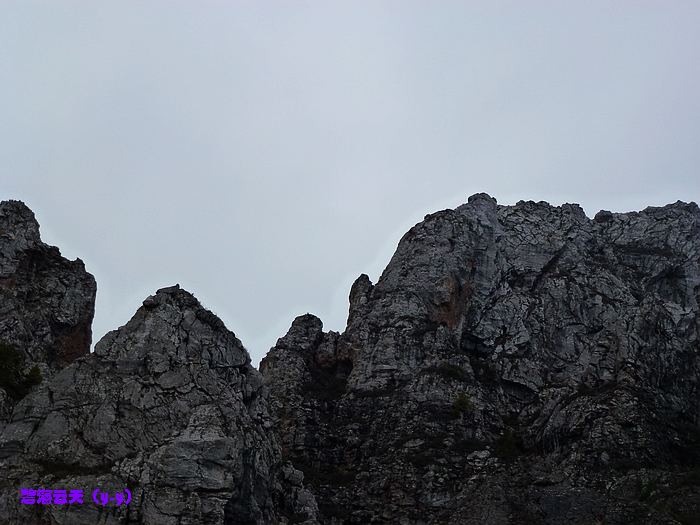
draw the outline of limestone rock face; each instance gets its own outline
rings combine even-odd
[[[402,238],[394,256],[375,285],[363,274],[351,289],[348,325],[344,333],[323,332],[321,322],[309,314],[298,318],[260,365],[284,453],[301,470],[316,493],[323,523],[598,524],[692,524],[700,514],[700,343],[700,211],[695,203],[681,203],[630,213],[601,212],[591,221],[578,205],[525,202],[503,207],[488,195],[478,193],[457,209],[430,214]]]
[[[25,395],[42,377],[47,378],[77,358],[89,353],[91,341],[91,327],[94,311],[96,284],[92,275],[86,272],[82,260],[69,261],[61,256],[58,248],[46,245],[40,239],[39,226],[31,210],[20,201],[2,201],[0,205],[0,371],[0,421],[7,418],[15,401]]]
[[[126,325],[104,336],[91,355],[81,357],[19,402],[0,437],[1,477],[0,515],[12,523],[46,523],[67,525],[132,523],[160,525],[201,524],[315,523],[316,505],[314,497],[303,488],[301,473],[282,462],[262,393],[262,379],[240,342],[211,311],[204,309],[191,294],[176,286],[162,289],[149,298]],[[20,506],[17,487],[84,489],[86,505]],[[98,507],[90,500],[94,488],[112,491],[130,490],[134,496],[130,505]]]
[[[488,195],[478,193],[457,209],[431,214],[402,237],[395,255],[375,285],[362,274],[351,288],[348,324],[343,333],[324,332],[321,320],[309,314],[298,317],[256,371],[240,341],[191,294],[174,285],[147,298],[128,324],[106,335],[89,354],[95,283],[80,261],[70,262],[40,240],[38,224],[27,206],[10,200],[0,206],[0,524],[205,525],[315,523],[483,524],[680,525],[696,523],[700,512],[700,209],[686,202],[624,214],[601,211],[590,220],[579,206],[528,202],[502,207]],[[20,488],[83,489],[84,505],[21,505],[18,492]],[[93,490],[132,492],[130,505],[98,507],[91,501]]]

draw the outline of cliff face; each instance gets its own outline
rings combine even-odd
[[[299,317],[261,364],[285,456],[303,471],[316,494],[325,523],[382,523],[549,524],[696,523],[700,512],[700,416],[699,391],[700,211],[696,205],[680,203],[623,215],[601,212],[589,220],[577,204],[553,207],[545,203],[524,202],[504,207],[481,193],[459,208],[431,214],[406,234],[376,286],[362,275],[351,288],[349,323],[343,334],[322,331],[321,321],[310,315]]]
[[[40,241],[39,226],[31,210],[19,201],[5,201],[0,203],[0,422],[8,417],[14,403],[25,395],[31,387],[43,378],[47,378],[77,358],[89,353],[91,341],[91,325],[94,312],[96,285],[93,276],[86,272],[82,260],[70,261],[62,257],[58,249]]]
[[[13,348],[34,360],[45,359],[46,366],[55,366],[54,373],[37,384],[24,385],[28,392],[10,408],[9,422],[0,426],[0,523],[81,525],[138,523],[147,525],[294,523],[315,523],[317,508],[313,495],[303,488],[301,473],[282,461],[262,391],[262,379],[239,340],[189,293],[176,286],[160,290],[149,298],[126,325],[106,335],[91,354],[83,355],[59,371],[67,355],[50,345],[55,333],[46,328],[47,337],[37,340],[44,326],[51,327],[54,319],[77,322],[83,283],[91,284],[90,309],[94,295],[94,282],[83,274],[61,274],[63,267],[82,270],[82,265],[58,259],[57,251],[40,245],[37,230],[21,226],[31,214],[22,204],[7,204],[4,254],[20,268],[31,250],[40,250],[24,272],[15,270],[10,296],[17,302],[4,306],[2,326],[19,327],[13,340]],[[83,490],[84,504],[21,505],[19,488]],[[113,499],[104,507],[93,504],[91,493],[98,488],[114,498],[116,491],[130,490],[133,498],[128,505],[116,505]],[[33,333],[23,327],[39,326]],[[80,347],[79,354],[87,354],[88,348]]]
[[[700,515],[700,317],[700,211],[696,205],[680,203],[623,215],[601,212],[589,220],[578,206],[525,202],[503,207],[481,193],[459,208],[429,215],[403,237],[391,261],[375,286],[364,274],[351,287],[348,326],[342,334],[323,331],[321,320],[309,314],[299,317],[255,371],[239,339],[189,293],[174,285],[147,298],[128,324],[108,334],[88,353],[96,284],[79,260],[71,263],[40,241],[34,214],[18,201],[0,205],[0,524],[146,524],[150,525],[319,523],[579,524],[695,525]],[[21,505],[19,488],[84,490],[84,505]],[[133,498],[129,505],[94,505],[91,495],[96,488],[113,494],[128,488]]]

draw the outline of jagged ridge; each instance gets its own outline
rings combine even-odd
[[[299,317],[261,364],[285,455],[304,471],[316,494],[326,523],[612,523],[690,523],[700,512],[700,437],[698,396],[698,302],[700,298],[700,212],[696,204],[681,203],[624,214],[601,212],[591,221],[578,205],[520,202],[514,206],[500,206],[489,195],[477,194],[461,207],[432,214],[405,235],[376,286],[363,274],[351,289],[348,326],[343,334],[322,332],[321,322],[312,316]]]
[[[315,498],[302,486],[302,474],[282,460],[262,393],[262,380],[241,343],[214,314],[202,307],[195,297],[178,286],[163,288],[147,299],[126,325],[106,335],[89,355],[89,327],[94,305],[94,281],[80,261],[70,262],[60,257],[59,251],[40,242],[38,226],[31,211],[18,201],[0,204],[0,259],[6,303],[0,323],[1,344],[48,371],[39,383],[28,385],[7,408],[5,420],[0,422],[0,523],[64,524],[77,525],[140,523],[158,525],[200,524],[317,523]],[[19,488],[82,489],[86,495],[85,505],[21,505],[18,496]],[[128,506],[101,509],[88,499],[96,487],[106,490],[130,489],[134,498]],[[60,352],[58,329],[84,330],[86,320],[88,339],[73,342],[73,352]]]
[[[0,203],[0,286],[7,299],[0,316],[0,341],[21,354],[23,366],[14,380],[23,381],[12,399],[0,388],[5,417],[0,419],[0,517],[11,523],[206,523],[386,523],[535,524],[596,523],[687,524],[700,514],[700,429],[698,344],[700,287],[700,212],[694,203],[681,203],[624,214],[600,212],[591,221],[579,206],[526,202],[504,207],[483,193],[457,209],[434,213],[406,233],[376,286],[363,274],[352,287],[347,329],[341,334],[323,331],[321,320],[309,314],[299,317],[255,371],[240,341],[190,294],[175,285],[150,296],[126,325],[106,335],[89,356],[84,337],[71,346],[60,342],[64,332],[88,334],[94,302],[94,281],[80,261],[70,262],[42,243],[34,216],[21,202]],[[131,488],[136,497],[129,507],[99,513],[94,507],[20,506],[17,500],[18,486]],[[46,372],[41,383],[27,382],[30,364]]]

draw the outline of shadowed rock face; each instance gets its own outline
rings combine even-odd
[[[59,369],[89,352],[96,288],[94,277],[86,272],[82,260],[70,261],[62,257],[58,249],[45,244],[40,240],[39,227],[32,212],[23,203],[16,201],[5,201],[0,203],[0,291],[1,299],[0,324],[0,341],[16,345],[33,363],[44,363],[54,369]]]
[[[323,523],[606,524],[695,524],[700,513],[700,414],[699,391],[700,211],[696,205],[681,203],[624,214],[601,212],[591,221],[577,205],[551,206],[545,203],[521,202],[514,206],[499,206],[493,198],[479,193],[461,207],[429,215],[402,238],[394,256],[375,286],[363,275],[352,287],[348,325],[344,333],[323,332],[321,322],[309,314],[298,318],[261,364],[284,454],[303,472],[317,495]]]
[[[45,244],[40,240],[39,226],[31,210],[19,201],[2,201],[0,205],[0,369],[4,370],[0,384],[0,421],[7,418],[15,401],[24,396],[31,386],[42,377],[47,378],[77,358],[89,353],[91,341],[91,327],[94,311],[96,288],[94,277],[86,272],[82,260],[70,261],[62,257],[58,249]]]
[[[0,436],[2,488],[0,515],[12,523],[107,524],[137,523],[162,525],[287,523],[289,519],[314,523],[315,500],[301,485],[301,473],[282,463],[262,394],[262,379],[239,340],[189,293],[176,286],[163,289],[147,299],[128,324],[106,335],[96,346],[95,353],[79,359],[23,399],[13,410],[12,419]],[[134,497],[131,504],[102,512],[90,501],[81,506],[20,506],[17,495],[18,487],[47,487],[84,489],[87,500],[96,487],[112,490],[130,489]]]

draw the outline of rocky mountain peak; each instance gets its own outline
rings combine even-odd
[[[482,193],[477,193],[470,196],[467,201],[468,203],[473,204],[479,202],[483,203],[485,205],[497,205],[497,200],[493,197],[486,193],[480,192]]]
[[[0,434],[0,454],[6,486],[62,485],[83,489],[89,494],[94,486],[131,489],[134,499],[128,508],[115,508],[104,523],[131,523],[135,514],[139,523],[174,524],[178,523],[225,524],[286,523],[291,515],[313,524],[317,506],[312,495],[303,488],[301,474],[281,459],[262,391],[262,380],[241,343],[214,314],[204,308],[193,295],[177,286],[164,288],[147,298],[128,323],[99,340],[94,353],[77,360],[25,398],[13,411],[11,420]],[[79,509],[51,505],[40,510],[42,523],[94,523],[101,511],[93,506]],[[0,513],[17,521],[28,518],[36,509],[21,507],[9,490],[0,500]]]
[[[326,523],[365,523],[386,520],[405,523],[635,523],[662,524],[673,516],[696,516],[700,503],[692,481],[694,469],[700,468],[700,412],[694,400],[700,380],[700,216],[696,204],[680,202],[629,213],[600,212],[591,221],[579,205],[524,201],[505,207],[486,194],[476,194],[460,207],[430,214],[403,236],[393,257],[375,285],[362,275],[351,288],[348,326],[342,334],[314,332],[307,340],[299,336],[273,347],[261,366],[286,456],[305,473],[315,491]],[[644,492],[651,482],[659,488],[657,506],[651,509]],[[294,346],[309,349],[299,358]]]
[[[203,362],[212,367],[250,367],[250,358],[242,344],[217,316],[203,307],[193,295],[177,285],[160,289],[153,295],[145,299],[142,305],[127,324],[118,330],[109,333],[95,345],[95,354],[111,360],[121,357],[138,358],[160,354],[169,359],[183,359],[189,362]],[[132,343],[138,341],[138,346]]]
[[[307,350],[315,345],[318,339],[322,334],[323,325],[321,320],[314,315],[308,313],[297,317],[293,320],[292,324],[286,335],[278,341],[278,345],[296,349],[302,351]]]
[[[147,523],[156,525],[199,524],[316,523],[316,500],[303,486],[301,473],[282,460],[263,392],[262,377],[250,364],[250,357],[241,343],[216,315],[204,308],[192,294],[177,285],[161,289],[148,298],[125,325],[105,335],[89,354],[90,332],[96,284],[81,262],[62,259],[58,250],[41,243],[33,214],[19,202],[2,203],[0,221],[0,295],[0,355],[15,367],[9,375],[6,362],[0,374],[0,523],[103,524]],[[17,495],[20,487],[81,490],[85,495],[85,505],[22,505]],[[133,498],[129,505],[104,509],[89,502],[93,489],[113,491],[130,490]]]
[[[91,327],[94,311],[96,284],[93,276],[86,272],[82,260],[70,261],[62,257],[58,249],[44,244],[39,237],[39,226],[32,211],[20,201],[2,201],[0,205],[0,371],[0,423],[8,417],[14,404],[39,383],[79,357],[89,353],[92,335]]]
[[[348,324],[351,323],[356,313],[368,302],[373,286],[369,278],[366,274],[361,274],[352,285],[349,296],[349,311]]]
[[[37,246],[41,243],[39,229],[39,225],[33,213],[22,201],[10,200],[0,202],[0,236],[6,240],[0,245],[4,248],[0,253],[3,258],[12,258],[11,248],[14,251],[20,251]]]
[[[0,357],[7,359],[0,371],[0,518],[11,523],[205,525],[288,523],[364,524],[368,523],[500,525],[518,524],[674,525],[692,523],[700,513],[700,256],[700,211],[696,204],[679,202],[628,213],[599,212],[590,220],[579,205],[524,201],[505,207],[486,194],[476,194],[460,207],[429,214],[402,237],[391,260],[375,284],[363,273],[350,289],[348,323],[343,333],[324,332],[321,319],[308,313],[297,317],[255,371],[243,345],[215,314],[177,285],[161,289],[148,298],[125,325],[107,334],[89,355],[89,328],[94,300],[94,281],[79,261],[68,261],[40,241],[34,215],[19,202],[0,205]],[[130,489],[134,499],[128,507],[19,505],[17,487],[56,487]]]

